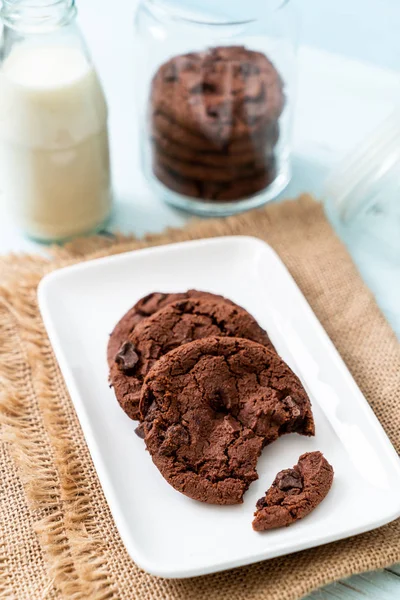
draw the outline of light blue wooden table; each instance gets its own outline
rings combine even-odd
[[[307,46],[300,51],[299,70],[300,87],[294,141],[294,176],[286,195],[293,196],[306,190],[320,197],[324,180],[332,167],[400,102],[400,0],[294,0],[303,24],[302,44]],[[139,148],[134,110],[135,91],[129,71],[120,65],[129,64],[129,55],[132,49],[132,12],[137,0],[80,0],[80,20],[102,79],[109,104],[114,185],[116,194],[116,208],[112,228],[141,235],[147,231],[159,231],[168,225],[181,226],[187,221],[186,216],[163,205],[147,189],[138,165]],[[365,280],[377,298],[378,303],[400,338],[400,257],[382,255],[378,244],[372,242],[369,236],[348,231],[345,236],[349,249]],[[397,600],[400,596],[400,565],[378,573],[367,574],[336,583],[312,594],[313,600]],[[10,220],[6,204],[0,193],[0,253],[11,251],[44,251],[40,247],[24,238]],[[191,0],[201,5],[211,0]]]

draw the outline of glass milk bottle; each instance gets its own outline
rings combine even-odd
[[[13,213],[23,229],[30,237],[46,242],[64,240],[76,235],[98,230],[109,216],[111,208],[110,170],[107,122],[107,107],[102,89],[75,21],[76,11],[74,0],[3,0],[0,12],[3,24],[3,42],[0,48],[0,190],[2,209]]]

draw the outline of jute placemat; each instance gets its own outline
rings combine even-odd
[[[121,252],[141,247],[197,238],[237,234],[252,235],[267,240],[281,256],[352,372],[396,448],[400,449],[400,351],[398,342],[360,278],[344,247],[332,232],[320,206],[307,197],[224,220],[196,222],[183,230],[173,231],[139,242],[122,238],[111,240],[96,238],[84,239],[54,251],[53,262],[40,257],[12,256],[0,258],[0,384],[2,393],[0,467],[0,597],[27,600],[58,598],[75,599],[176,600],[294,600],[327,583],[355,573],[386,566],[400,560],[400,521],[366,534],[315,549],[228,572],[186,580],[162,580],[143,573],[129,558],[120,540],[101,489],[77,419],[44,329],[37,307],[36,288],[43,275],[52,270],[87,258]]]

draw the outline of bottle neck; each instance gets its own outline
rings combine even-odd
[[[76,12],[75,0],[3,0],[1,4],[0,13],[0,17],[3,22],[4,26],[20,32],[38,33],[50,31],[65,26],[75,18]]]

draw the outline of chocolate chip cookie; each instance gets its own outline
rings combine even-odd
[[[283,83],[275,67],[264,54],[246,49],[242,46],[215,47],[205,52],[195,52],[174,57],[160,67],[153,79],[151,91],[152,109],[155,113],[160,112],[190,131],[214,142],[219,148],[235,139],[248,138],[278,119],[283,109],[284,103]]]
[[[115,357],[124,342],[128,340],[130,335],[138,323],[150,316],[165,306],[178,300],[183,300],[189,298],[196,298],[206,296],[215,300],[222,300],[226,302],[231,302],[221,296],[201,291],[191,289],[183,293],[163,293],[157,292],[151,293],[139,300],[119,321],[116,325],[110,336],[107,351],[107,359],[110,368],[113,365]]]
[[[188,150],[189,153],[194,152],[213,156],[230,157],[236,160],[241,160],[243,156],[256,155],[260,153],[265,153],[266,149],[273,148],[279,139],[279,126],[277,122],[273,123],[268,127],[267,131],[263,130],[257,135],[253,134],[238,140],[230,140],[226,144],[216,143],[203,137],[201,133],[196,134],[183,127],[163,113],[159,112],[154,112],[151,117],[151,137],[161,136],[166,140]]]
[[[274,149],[275,140],[264,143],[263,147],[259,147],[255,150],[253,147],[238,154],[229,154],[218,152],[203,152],[191,149],[171,140],[155,130],[152,140],[156,156],[158,151],[162,152],[172,159],[176,159],[178,166],[181,161],[215,168],[231,169],[236,167],[240,168],[246,166],[251,165],[255,168],[262,169],[267,161],[272,157]]]
[[[138,418],[138,409],[143,379],[157,360],[171,350],[179,346],[205,337],[216,336],[242,337],[253,340],[274,350],[267,334],[247,311],[231,303],[203,296],[197,299],[180,300],[164,307],[137,325],[117,354],[110,371],[110,383],[113,385],[116,397],[123,409],[133,418]]]
[[[263,171],[254,174],[250,177],[235,178],[230,181],[211,181],[192,179],[183,176],[179,173],[165,167],[155,159],[153,166],[153,170],[158,179],[170,189],[184,195],[194,198],[200,198],[206,200],[224,201],[239,200],[257,194],[274,181],[277,172],[274,158],[272,158]]]
[[[243,495],[253,480],[257,479],[256,464],[263,447],[277,439],[282,434],[294,432],[309,436],[314,435],[314,423],[309,399],[298,378],[276,353],[262,345],[249,340],[234,338],[211,337],[182,345],[158,360],[145,378],[140,405],[145,442],[154,463],[164,477],[175,489],[196,500],[214,504],[236,504],[242,502]]]
[[[300,457],[298,463],[291,469],[284,470],[277,474],[276,478],[264,497],[257,502],[255,516],[253,523],[253,530],[262,531],[287,526],[306,516],[317,507],[327,495],[332,485],[334,472],[332,467],[319,451],[304,454]]]
[[[167,154],[158,147],[153,147],[155,151],[153,158],[153,162],[160,165],[171,172],[176,173],[185,178],[199,181],[212,182],[229,183],[237,179],[241,179],[262,174],[265,170],[265,160],[254,161],[250,163],[244,163],[240,165],[228,165],[224,167],[207,165],[202,164],[197,161],[191,162],[175,158]]]

